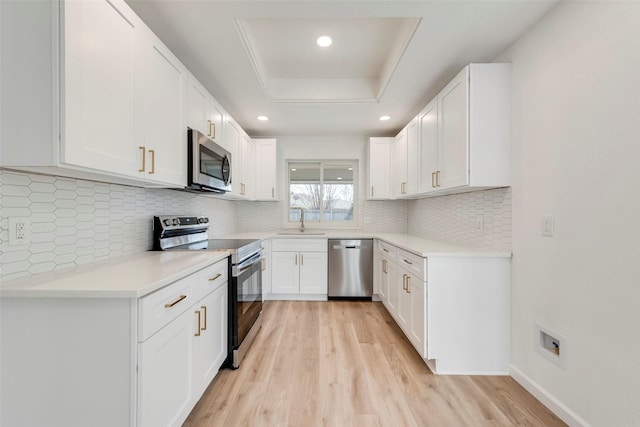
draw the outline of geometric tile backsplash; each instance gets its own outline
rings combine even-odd
[[[211,234],[236,232],[236,217],[233,202],[174,190],[162,189],[149,189],[33,174],[26,174],[8,171],[0,171],[0,276],[2,280],[59,269],[152,249],[152,217],[157,214],[167,214],[208,215],[212,223]],[[25,217],[31,222],[31,243],[25,245],[9,246],[8,226],[10,217]]]
[[[60,269],[149,250],[152,246],[152,217],[157,214],[207,215],[210,219],[210,237],[216,237],[237,232],[277,230],[283,227],[284,202],[256,202],[232,201],[170,189],[149,189],[81,180],[0,170],[0,281]],[[410,233],[418,236],[476,247],[511,250],[511,190],[507,188],[417,200],[358,201],[359,222],[363,231]],[[31,238],[28,245],[9,246],[9,219],[14,217],[26,218],[30,222]],[[477,218],[482,218],[485,230],[477,230],[476,223]]]
[[[481,191],[408,201],[408,225],[407,232],[417,236],[454,243],[465,246],[501,250],[511,250],[512,232],[511,188],[501,188]],[[481,228],[476,224],[479,219],[482,223]]]

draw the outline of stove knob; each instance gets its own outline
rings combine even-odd
[[[205,223],[205,218],[201,218],[203,217],[199,218],[198,217],[197,222],[200,224]]]
[[[174,218],[172,221],[173,225],[177,225],[176,226],[180,224],[180,222],[178,218]]]
[[[203,219],[204,221],[202,222],[206,223],[209,223],[209,221],[208,217],[204,217]]]
[[[172,224],[172,220],[170,219],[165,219],[163,222],[165,226],[171,226]]]

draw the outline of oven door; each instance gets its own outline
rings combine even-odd
[[[242,342],[249,332],[254,323],[262,311],[262,288],[261,265],[262,253],[258,253],[238,266],[234,266],[233,271],[234,281],[237,285],[235,290],[235,310],[236,314],[235,318],[237,327],[234,333],[234,347],[237,348]]]

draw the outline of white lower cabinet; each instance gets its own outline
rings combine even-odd
[[[378,241],[379,275],[378,293],[381,301],[414,347],[435,374],[458,374],[509,375],[510,358],[510,258],[498,256],[434,256],[424,258],[382,241]]]
[[[193,345],[193,313],[187,311],[139,346],[138,383],[138,426],[164,426],[179,425],[187,416],[191,408],[192,397]]]
[[[327,276],[328,268],[327,239],[273,239],[272,244],[272,256],[271,299],[327,299]]]
[[[226,258],[141,298],[61,297],[1,298],[0,322],[2,378],[0,426],[45,426],[49,427],[178,426],[182,424],[222,365],[227,355],[228,265]]]

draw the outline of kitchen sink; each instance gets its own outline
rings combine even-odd
[[[304,231],[295,230],[297,231],[285,231],[279,232],[276,234],[281,235],[298,235],[302,236],[307,235],[323,235],[327,234],[324,232]]]

